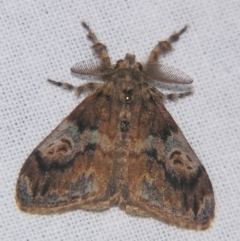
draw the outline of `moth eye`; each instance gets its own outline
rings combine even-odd
[[[130,123],[127,121],[121,121],[120,126],[120,130],[123,132],[125,132],[129,130],[130,128]]]

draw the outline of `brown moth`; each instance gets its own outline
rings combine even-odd
[[[16,189],[16,201],[19,208],[24,211],[31,213],[46,214],[76,209],[95,210],[104,210],[117,205],[128,213],[143,216],[151,216],[167,223],[186,228],[203,230],[209,227],[214,216],[214,210],[215,204],[212,186],[204,167],[188,143],[180,129],[164,106],[165,99],[174,100],[190,95],[192,91],[176,94],[170,94],[166,95],[160,92],[152,85],[150,81],[158,81],[177,84],[192,84],[192,79],[181,71],[158,62],[158,57],[172,50],[172,45],[187,28],[187,25],[181,30],[173,34],[165,41],[160,41],[152,51],[146,63],[142,64],[135,61],[135,56],[127,53],[124,60],[118,60],[116,64],[112,64],[108,55],[105,45],[99,42],[97,38],[87,24],[83,21],[82,26],[88,31],[88,37],[92,42],[94,52],[100,60],[97,64],[93,62],[81,62],[74,65],[70,70],[76,74],[98,76],[104,83],[89,83],[76,87],[69,84],[48,80],[53,84],[75,91],[79,95],[86,90],[92,92],[57,126],[55,130],[40,143],[27,159],[20,172]]]

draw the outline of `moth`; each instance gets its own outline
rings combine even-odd
[[[151,52],[145,64],[135,62],[135,55],[127,53],[125,57],[112,64],[109,57],[106,46],[100,42],[94,33],[86,23],[82,22],[93,49],[99,61],[83,61],[75,64],[70,70],[75,74],[98,76],[103,82],[91,82],[76,87],[70,84],[49,80],[50,83],[69,90],[74,90],[78,96],[86,91],[90,93],[34,150],[23,165],[18,178],[16,188],[16,201],[19,208],[29,213],[46,214],[78,209],[93,210],[105,210],[113,206],[118,206],[127,213],[142,216],[150,216],[170,224],[189,229],[205,230],[209,227],[214,216],[215,203],[212,185],[205,169],[185,138],[182,132],[164,106],[165,100],[174,100],[190,95],[192,91],[170,94],[163,94],[154,86],[154,82],[160,82],[178,84],[191,84],[193,80],[186,74],[179,70],[161,63],[158,58],[172,50],[172,46],[186,30],[187,26],[174,33],[164,41],[160,41]]]

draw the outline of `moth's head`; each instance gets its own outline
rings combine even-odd
[[[127,53],[123,61],[122,59],[121,59],[117,61],[116,66],[115,64],[115,69],[129,70],[133,70],[140,71],[142,70],[142,65],[138,62],[135,61],[135,56],[136,55]]]

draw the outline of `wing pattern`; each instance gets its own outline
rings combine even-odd
[[[212,185],[205,169],[185,138],[182,132],[164,106],[164,99],[173,100],[187,96],[190,92],[175,94],[165,95],[149,84],[149,80],[158,80],[162,82],[184,84],[189,84],[193,81],[189,76],[178,70],[159,64],[157,60],[159,56],[171,50],[171,45],[186,30],[187,26],[164,41],[160,41],[151,52],[146,65],[135,62],[135,55],[127,54],[124,60],[119,60],[116,64],[112,65],[105,45],[99,42],[96,36],[85,22],[83,26],[88,32],[88,37],[93,44],[92,48],[100,60],[97,64],[90,62],[81,62],[74,65],[72,71],[79,74],[99,76],[104,84],[89,83],[76,87],[69,84],[50,80],[51,83],[70,90],[74,89],[79,94],[85,90],[93,92],[68,115],[50,135],[45,138],[28,157],[20,172],[16,188],[16,200],[20,209],[32,213],[45,214],[70,210],[80,208],[90,210],[103,210],[115,205],[131,214],[145,216],[151,216],[171,224],[186,228],[203,230],[209,227],[214,216],[215,203]]]
[[[128,196],[124,208],[127,212],[140,215],[153,216],[166,222],[176,224],[181,227],[190,228],[204,229],[208,227],[214,215],[214,206],[215,206],[212,186],[205,169],[183,135],[181,131],[163,105],[161,101],[153,103],[148,102],[145,108],[140,108],[137,115],[133,115],[132,121],[136,123],[135,116],[144,121],[140,122],[136,133],[130,131],[131,139],[136,140],[132,143],[128,163]]]
[[[17,185],[17,198],[20,209],[35,213],[46,213],[78,208],[93,209],[97,210],[104,209],[109,206],[111,191],[110,189],[112,177],[114,144],[115,128],[110,129],[109,125],[116,125],[116,121],[110,115],[109,111],[111,103],[107,101],[106,96],[102,95],[101,91],[88,97],[47,137],[43,141],[33,152],[26,161],[20,173]]]

